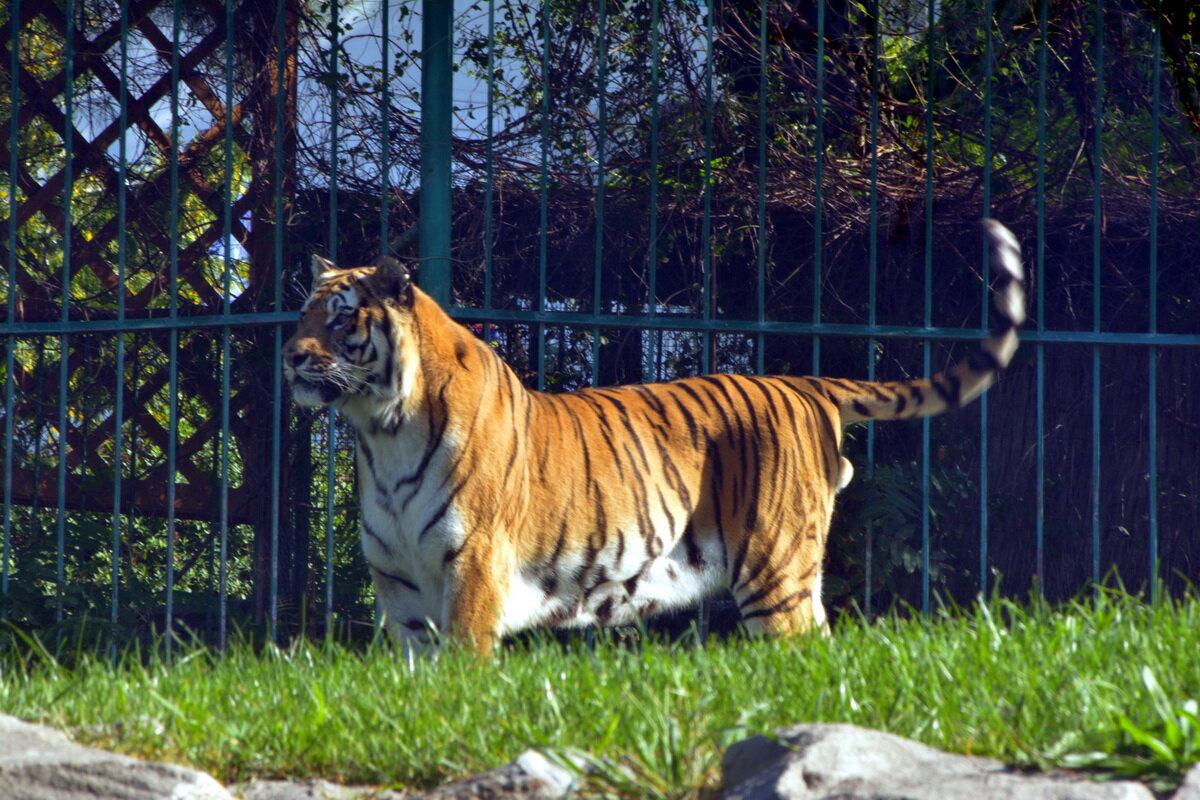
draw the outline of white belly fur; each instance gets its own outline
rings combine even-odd
[[[627,544],[619,564],[599,553],[595,566],[575,582],[569,579],[579,565],[562,558],[556,570],[527,568],[514,575],[501,615],[501,633],[508,633],[535,626],[579,627],[593,625],[627,625],[653,613],[690,606],[726,587],[726,572],[723,548],[715,538],[708,537],[699,541],[703,564],[698,568],[689,563],[685,546],[679,542],[668,552],[653,559]],[[553,578],[554,591],[547,593],[547,584]]]

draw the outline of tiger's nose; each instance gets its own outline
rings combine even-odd
[[[284,363],[294,368],[300,367],[309,356],[299,348],[294,345],[287,345],[284,349],[282,355]]]

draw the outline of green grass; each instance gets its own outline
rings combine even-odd
[[[893,617],[877,623],[845,618],[830,639],[748,640],[736,637],[706,646],[651,644],[636,648],[604,636],[594,650],[550,642],[509,648],[488,662],[454,650],[411,664],[384,645],[360,652],[335,645],[302,644],[283,650],[234,647],[224,654],[194,648],[169,660],[155,654],[130,653],[114,666],[107,657],[76,654],[68,668],[36,647],[3,660],[0,706],[5,712],[67,730],[79,741],[143,757],[187,763],[229,782],[254,777],[306,777],[420,788],[496,767],[529,746],[579,752],[625,769],[600,768],[591,787],[647,797],[684,797],[717,780],[717,761],[725,743],[747,735],[802,721],[843,721],[886,730],[950,750],[993,756],[1022,766],[1079,765],[1171,783],[1200,753],[1200,724],[1194,715],[1200,692],[1200,605],[1195,598],[1148,606],[1121,595],[1054,608],[1027,608],[1003,601],[911,620]]]

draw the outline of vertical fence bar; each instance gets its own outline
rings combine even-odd
[[[64,147],[63,232],[63,261],[61,273],[61,320],[66,331],[70,316],[70,297],[73,227],[74,161],[74,66],[75,0],[65,0],[66,27],[64,69],[66,78],[64,84],[64,108],[65,116],[63,132]],[[64,332],[60,338],[58,413],[57,509],[56,514],[56,622],[62,623],[64,616],[65,552],[66,526],[66,493],[68,442],[66,433],[69,380],[69,336]]]
[[[813,255],[812,298],[813,306],[812,319],[814,326],[821,323],[823,263],[823,250],[822,227],[823,223],[824,123],[825,101],[824,93],[825,29],[825,14],[826,0],[819,0],[816,4],[816,27],[815,82],[816,86],[815,107],[816,112],[814,146],[815,150],[814,179]],[[812,341],[812,375],[821,375],[821,337],[814,334]]]
[[[1102,200],[1103,116],[1104,90],[1103,78],[1104,62],[1104,0],[1096,0],[1095,13],[1095,82],[1093,136],[1093,293],[1092,302],[1093,332],[1099,333],[1101,329],[1101,280],[1103,204]],[[1098,595],[1101,580],[1100,493],[1101,469],[1100,437],[1101,411],[1101,355],[1099,345],[1092,344],[1092,480],[1091,495],[1093,582]]]
[[[118,144],[117,225],[117,318],[122,327],[126,317],[127,231],[128,157],[127,148],[128,112],[128,50],[129,20],[127,4],[122,3],[120,15],[119,74],[119,129],[121,133]],[[122,520],[121,505],[123,466],[124,377],[125,363],[125,334],[120,330],[116,335],[113,455],[112,459],[113,479],[111,530],[112,554],[110,606],[109,618],[114,632],[118,630],[120,604],[120,579],[122,552]],[[115,634],[110,641],[110,658],[115,662],[117,655],[117,642]]]
[[[5,320],[9,325],[15,324],[17,282],[16,277],[17,264],[18,202],[17,171],[19,167],[19,116],[20,30],[21,0],[10,0],[10,80],[9,84],[10,112],[9,138],[8,191],[9,206],[8,211],[6,311]],[[12,556],[13,454],[15,402],[15,353],[18,339],[11,333],[5,338],[4,441],[11,444],[3,449],[4,473],[3,537],[0,567],[0,621],[9,617],[9,582]]]
[[[380,87],[382,114],[381,126],[379,248],[381,255],[390,253],[390,198],[391,194],[390,175],[390,120],[391,114],[390,67],[390,0],[381,0],[380,9],[381,25],[380,58],[381,81]],[[379,603],[377,597],[374,604],[375,625],[378,630],[382,621]]]
[[[1161,88],[1161,66],[1162,56],[1161,35],[1162,13],[1159,5],[1153,26],[1151,162],[1149,224],[1149,307],[1148,329],[1151,334],[1156,334],[1158,325],[1158,215],[1160,158]],[[1159,550],[1158,509],[1158,482],[1157,367],[1158,349],[1156,345],[1150,345],[1148,355],[1147,417],[1148,421],[1148,481],[1149,591],[1152,604],[1159,602],[1160,588],[1158,569]]]
[[[872,53],[870,71],[870,131],[868,277],[868,325],[873,330],[877,324],[877,306],[879,211],[878,199],[879,193],[880,76],[881,59],[880,0],[872,0],[870,13]],[[868,618],[872,615],[873,524],[868,522],[865,534],[865,568],[864,613]],[[870,483],[874,479],[876,430],[874,421],[867,421],[866,480]],[[867,344],[867,376],[869,381],[876,380],[877,339],[871,336]]]
[[[338,263],[338,221],[339,135],[340,109],[338,93],[341,85],[338,75],[338,53],[340,46],[340,0],[333,0],[331,7],[329,56],[330,90],[330,162],[328,256],[333,263]],[[334,632],[334,573],[335,541],[334,528],[337,438],[337,410],[330,405],[325,412],[326,439],[325,466],[326,488],[324,530],[325,554],[325,613],[324,618],[326,639],[332,639]]]
[[[711,243],[713,187],[712,161],[713,157],[714,75],[714,4],[712,0],[706,3],[705,36],[705,70],[704,74],[705,94],[703,200],[702,225],[702,320],[712,321],[713,301],[713,255]],[[702,337],[702,368],[705,373],[712,372],[715,358],[712,346],[713,335],[706,331]]]
[[[597,0],[597,94],[596,180],[595,199],[595,226],[593,282],[593,313],[599,315],[605,312],[602,306],[602,276],[604,241],[606,161],[606,143],[607,19],[607,0]],[[600,329],[593,326],[591,346],[591,385],[599,384]]]
[[[218,617],[217,646],[222,651],[226,648],[228,624],[229,491],[231,446],[231,359],[232,331],[229,317],[232,311],[232,271],[233,139],[233,121],[234,3],[225,3],[224,79],[224,107],[223,154],[224,183],[226,195],[223,205],[223,220],[222,313],[225,319],[221,334],[221,386],[220,417],[221,431],[219,459],[220,465],[218,588]]]
[[[450,306],[451,215],[452,207],[451,188],[452,58],[451,35],[454,0],[424,0],[422,18],[421,122],[420,127],[421,165],[419,233],[420,282],[423,289],[445,309]]]
[[[173,643],[176,521],[175,509],[178,426],[178,364],[179,330],[173,324],[168,335],[168,432],[166,461],[166,534],[165,641],[166,650],[170,653]],[[180,113],[179,109],[181,0],[173,0],[170,75],[170,152],[168,161],[170,210],[169,257],[169,316],[172,321],[178,318],[179,224],[180,189],[179,184],[179,159]]]
[[[288,54],[286,0],[277,0],[275,24],[275,102],[273,172],[273,252],[272,257],[274,294],[273,307],[276,312],[283,312],[284,236],[284,166],[287,86],[286,77]],[[270,521],[267,634],[269,642],[279,642],[279,619],[280,545],[282,498],[282,444],[285,422],[282,385],[282,363],[283,327],[277,323],[273,329],[274,337],[272,356],[272,435],[271,444],[272,478]]]
[[[540,129],[539,196],[539,238],[537,311],[545,311],[548,251],[548,232],[550,123],[550,63],[551,33],[550,4],[543,4],[541,12],[542,20],[543,46],[541,72],[543,90],[542,95]],[[536,334],[536,364],[537,390],[545,390],[545,335],[543,323],[537,322],[531,326],[531,334]]]
[[[494,264],[493,257],[494,237],[495,131],[494,126],[496,85],[495,34],[495,0],[488,0],[487,30],[488,34],[486,123],[485,179],[484,202],[484,308],[490,311],[493,307],[493,274]],[[488,324],[483,327],[485,341],[488,341]]]
[[[938,0],[929,0],[927,7],[927,94],[924,112],[925,122],[926,172],[925,181],[924,270],[924,292],[923,325],[927,331],[932,327],[932,273],[935,149],[933,108],[936,94],[935,22]],[[922,447],[921,466],[922,500],[921,528],[922,532],[922,611],[926,613],[930,610],[931,502],[930,457],[930,418],[922,418]],[[923,343],[923,375],[929,375],[931,371],[931,342],[927,337]]]
[[[391,193],[390,174],[390,138],[391,98],[390,83],[391,76],[390,51],[390,0],[381,0],[380,9],[381,28],[380,49],[380,90],[382,114],[381,125],[380,160],[380,201],[379,238],[381,255],[390,253],[390,197]]]
[[[985,50],[984,56],[983,179],[982,215],[986,218],[991,216],[992,143],[993,62],[993,0],[984,0]],[[979,596],[986,598],[988,588],[987,571],[989,508],[988,452],[989,448],[988,425],[989,410],[988,392],[980,396],[980,431],[979,546],[980,550],[979,567]],[[990,248],[985,241],[981,260],[982,286],[981,313],[981,327],[986,330],[989,326],[990,290]]]
[[[1039,11],[1039,44],[1038,49],[1036,189],[1036,235],[1035,282],[1037,317],[1037,329],[1040,335],[1045,329],[1046,308],[1044,287],[1045,283],[1046,205],[1045,197],[1047,129],[1048,37],[1049,0],[1041,0]],[[1041,559],[1045,529],[1045,344],[1040,338],[1036,345],[1036,426],[1035,481],[1036,485],[1035,534],[1035,580],[1039,592],[1042,585]]]
[[[756,278],[756,320],[760,325],[766,320],[766,254],[767,238],[766,234],[767,218],[766,196],[767,188],[767,112],[768,82],[767,3],[760,3],[760,13],[758,37],[759,59],[759,80],[757,148],[758,152],[757,175],[757,243]],[[761,332],[756,335],[756,356],[755,371],[761,375],[765,370],[765,337]]]
[[[659,91],[660,87],[659,58],[660,41],[659,37],[660,11],[659,0],[651,0],[650,61],[650,127],[649,215],[647,267],[648,275],[648,315],[652,320],[657,314],[658,224],[659,152],[660,121],[659,112]],[[644,370],[643,380],[658,380],[658,356],[661,340],[661,332],[655,330],[647,337],[649,344],[648,370]]]

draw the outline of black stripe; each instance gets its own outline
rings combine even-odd
[[[770,417],[772,427],[777,431],[781,423],[775,391],[774,387],[758,376],[745,376],[745,381],[757,389],[762,398],[762,403],[765,407]]]
[[[947,401],[951,406],[956,408],[961,405],[962,385],[961,379],[957,374],[952,374],[943,375],[943,379],[948,385],[948,390],[951,394],[953,400]]]
[[[511,384],[501,376],[501,386],[504,390],[504,395],[509,413],[509,422],[514,437],[508,442],[509,454],[505,470],[505,475],[510,476],[516,463],[517,453],[524,436],[528,435],[528,424],[525,428],[521,428],[517,425],[516,414],[516,397],[511,390]]]
[[[619,419],[638,451],[642,463],[646,469],[651,470],[640,436],[633,425],[627,407],[618,399],[606,392],[602,392],[597,395],[614,405],[617,410]]]
[[[593,518],[596,524],[596,532],[603,538],[607,536],[607,513],[600,483],[595,483],[593,492],[595,501]]]
[[[941,380],[931,380],[931,385],[943,401],[948,407],[953,408],[958,405],[957,398],[950,388],[943,385]]]
[[[373,539],[390,555],[392,552],[392,548],[365,520],[360,520],[360,524],[362,532]]]
[[[394,492],[399,490],[402,486],[416,482],[423,474],[429,463],[442,442],[448,423],[448,415],[444,415],[440,425],[431,426],[430,433],[422,459],[412,473],[399,479],[395,485]],[[443,408],[447,407],[446,394],[448,382],[440,388],[438,395],[438,405]],[[407,506],[419,490],[418,484],[405,500],[403,505]]]
[[[391,494],[384,485],[376,473],[375,460],[374,454],[367,442],[366,438],[360,433],[357,437],[357,445],[366,463],[367,471],[371,478],[377,497],[378,504],[386,510],[394,517],[395,513],[391,503]]]
[[[675,457],[671,454],[663,440],[656,436],[654,442],[658,452],[659,462],[667,480],[668,486],[679,497],[685,508],[690,507],[690,492],[675,463]],[[664,508],[666,504],[664,500]]]
[[[744,562],[748,551],[749,541],[749,537],[743,537],[735,556],[730,574],[731,578],[729,585],[731,589],[735,589],[743,583],[740,577]]]
[[[669,507],[661,485],[657,485],[656,488],[659,504],[667,519],[668,535],[673,539],[676,531],[675,524],[675,518]]]
[[[617,469],[619,478],[623,481],[625,477],[625,470],[617,448],[615,432],[609,422],[605,408],[600,406],[591,396],[579,395],[585,399],[600,427],[601,439],[611,454],[613,462]]]
[[[776,574],[773,580],[763,582],[755,591],[738,603],[739,611],[748,606],[751,606],[767,597],[770,593],[778,589],[784,579],[783,575]],[[761,572],[761,562],[758,571]]]
[[[420,589],[416,584],[409,580],[400,576],[391,573],[385,572],[372,565],[374,572],[381,576],[401,585],[406,589],[415,593],[420,593]]]
[[[758,609],[742,614],[742,621],[758,617],[772,616],[778,613],[787,613],[793,611],[805,599],[811,596],[811,591],[806,589],[789,595],[779,602],[772,606],[764,609]]]
[[[614,601],[612,596],[608,596],[596,610],[597,619],[601,625],[607,625],[611,619]]]
[[[820,379],[829,384],[850,392],[857,392],[862,389],[857,382],[852,380],[837,378],[828,377]]]
[[[683,539],[687,556],[687,561],[690,566],[697,570],[701,569],[705,566],[705,562],[702,551],[697,541],[693,523],[689,521],[684,530]]]
[[[560,522],[559,529],[555,546],[550,558],[549,563],[553,564],[558,561],[563,551],[568,531],[568,519],[567,514],[564,510],[563,516]]]
[[[761,475],[761,456],[758,432],[759,428],[759,420],[756,407],[742,386],[743,381],[733,376],[729,382],[744,402],[749,430],[744,438],[748,440],[749,448],[745,447],[744,440],[741,464],[743,477],[749,482],[745,489],[746,512],[744,525],[747,531],[753,530],[757,523]],[[743,423],[739,420],[739,428],[743,427]]]
[[[458,494],[466,484],[466,479],[452,488],[440,506],[424,525],[418,536],[418,543],[420,543],[433,527],[444,517],[452,503]]]
[[[636,504],[638,529],[644,541],[649,541],[655,538],[655,532],[651,520],[648,488],[643,474],[639,473],[635,475],[637,482],[634,493]]]
[[[687,406],[679,397],[677,391],[670,391],[667,395],[683,418],[688,428],[690,441],[693,448],[699,447],[699,430],[695,416]],[[670,388],[681,390],[694,397],[694,392],[685,384],[670,384]]]
[[[811,415],[821,424],[824,430],[824,434],[823,441],[828,443],[831,447],[836,445],[839,441],[838,432],[834,427],[833,423],[825,409],[817,404],[814,399],[809,396],[799,395],[807,406]]]
[[[748,549],[749,536],[745,539],[747,552],[743,555],[742,562],[742,567],[746,573],[739,583],[740,586],[746,586],[758,582],[764,571],[770,564],[770,553],[758,559],[752,564],[750,563]],[[779,582],[783,579],[777,575],[774,583],[770,584],[771,589],[776,588]],[[751,599],[746,602],[752,602]]]
[[[608,574],[606,567],[602,565],[592,578],[591,583],[583,592],[584,598],[590,598],[592,594],[611,580]]]
[[[583,428],[582,422],[576,410],[570,406],[564,405],[562,409],[571,421],[584,462],[584,471],[585,487],[590,487],[594,481],[592,467],[592,462],[589,444]]]
[[[655,391],[642,384],[629,387],[642,398],[645,403],[661,418],[665,418],[666,414],[666,410],[662,402],[658,397]]]
[[[968,365],[974,372],[998,372],[1004,367],[991,352],[983,349],[978,349],[972,353],[968,359]]]
[[[786,380],[782,379],[778,379],[770,382],[770,384],[779,395],[780,400],[787,415],[790,431],[795,432],[798,428],[794,399],[794,395],[798,392],[798,388]]]

